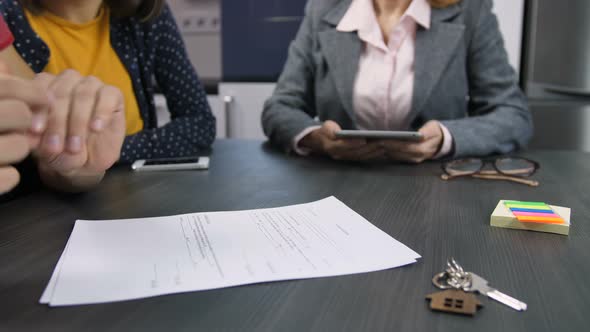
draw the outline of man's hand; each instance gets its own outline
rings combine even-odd
[[[12,165],[23,160],[38,143],[37,136],[45,130],[48,109],[50,102],[47,92],[39,84],[10,75],[6,66],[0,60],[0,194],[6,193],[15,187],[20,179],[20,175]]]
[[[414,163],[420,163],[433,158],[437,154],[441,147],[443,142],[443,132],[438,121],[429,121],[418,131],[424,136],[421,142],[407,142],[396,140],[381,140],[379,143],[385,150],[386,155],[389,159],[399,161]]]
[[[384,155],[384,149],[376,142],[369,143],[363,139],[337,139],[335,135],[341,128],[335,121],[328,120],[318,129],[313,131],[302,139],[300,143],[302,147],[306,147],[319,154],[325,154],[336,160],[343,160],[366,161],[382,158]]]
[[[75,71],[68,70],[57,76],[44,73],[37,76],[34,80],[45,87],[55,96],[47,123],[47,127],[42,136],[40,144],[35,153],[42,179],[48,184],[61,190],[72,191],[84,190],[96,184],[102,179],[104,172],[118,160],[125,135],[124,100],[122,94],[117,88],[106,85],[94,77],[83,77]]]

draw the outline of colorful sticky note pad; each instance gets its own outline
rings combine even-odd
[[[565,223],[564,219],[555,213],[551,207],[545,203],[539,202],[510,201],[509,201],[504,201],[505,206],[513,213],[520,222],[542,223],[561,224]]]
[[[517,205],[527,202],[513,201],[508,201],[500,200],[496,206],[490,218],[490,225],[496,227],[532,231],[552,233],[564,235],[568,235],[570,229],[571,223],[570,219],[571,215],[571,208],[549,205],[538,202],[534,202],[527,204],[527,210],[535,210],[535,206],[543,211],[541,212],[519,211],[513,211],[507,206],[515,204]],[[543,220],[538,218],[561,218],[564,222],[557,220]],[[531,220],[525,220],[528,216]],[[516,219],[519,217],[523,220]],[[551,212],[547,212],[550,208]]]

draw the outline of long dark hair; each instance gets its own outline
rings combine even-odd
[[[165,0],[102,0],[108,5],[111,10],[111,13],[116,17],[124,18],[125,17],[136,17],[143,21],[147,21],[159,16],[165,4]],[[43,11],[43,7],[40,0],[19,0],[22,6],[34,13],[39,13]]]

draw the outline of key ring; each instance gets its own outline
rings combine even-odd
[[[452,257],[451,256],[450,260],[447,260],[447,267],[446,271],[451,275],[456,275],[454,274],[461,276],[465,275],[465,273],[461,265],[458,264],[456,260]]]
[[[438,288],[443,289],[463,289],[467,288],[472,284],[471,275],[464,270],[457,262],[454,258],[450,258],[447,262],[447,269],[443,272],[437,274],[433,277],[432,281],[434,285]]]
[[[456,289],[464,289],[468,288],[471,284],[471,276],[469,275],[465,275],[460,278],[454,277],[454,276],[450,278],[447,279],[447,283],[451,286]]]
[[[465,272],[461,265],[459,265],[455,259],[451,257],[447,262],[447,269],[445,270],[449,276],[459,279],[467,279],[469,275],[469,273]]]
[[[455,288],[446,282],[448,280],[447,276],[447,272],[446,271],[437,274],[433,277],[432,282],[437,288],[442,289],[448,289]],[[446,284],[441,283],[441,280],[445,280],[445,283]]]
[[[471,276],[468,274],[462,277],[458,278],[455,276],[451,276],[445,271],[435,275],[432,279],[432,283],[439,289],[463,289],[471,285]]]

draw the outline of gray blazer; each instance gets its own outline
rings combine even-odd
[[[492,0],[463,0],[457,4],[443,9],[433,9],[430,31],[419,27],[416,33],[415,78],[414,94],[410,113],[412,129],[416,129],[429,120],[438,120],[446,126],[453,137],[454,145],[452,157],[481,156],[496,153],[507,153],[525,146],[532,135],[532,119],[524,96],[517,84],[517,77],[509,63],[495,15],[491,12]],[[290,152],[294,137],[306,128],[332,119],[345,129],[356,129],[353,105],[353,89],[363,45],[356,32],[340,32],[335,29],[353,0],[309,0],[301,27],[290,47],[287,62],[272,97],[265,103],[262,119],[263,130],[271,142]]]

